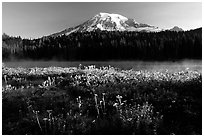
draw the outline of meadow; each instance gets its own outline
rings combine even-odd
[[[13,134],[18,135],[41,135],[55,134],[59,135],[72,134],[86,134],[90,135],[95,134],[110,134],[108,135],[117,134],[124,135],[128,134],[132,135],[137,134],[141,135],[148,134],[154,135],[161,134],[167,135],[172,134],[180,135],[181,134],[202,134],[202,73],[197,71],[187,70],[171,72],[167,70],[162,72],[158,71],[136,70],[124,70],[110,66],[104,67],[86,66],[80,65],[77,67],[51,67],[41,68],[37,67],[29,68],[11,68],[3,65],[2,70],[2,135],[9,135]]]

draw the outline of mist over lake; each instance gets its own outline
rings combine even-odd
[[[115,67],[120,69],[127,70],[131,69],[136,70],[158,71],[164,71],[168,70],[170,72],[182,71],[187,69],[196,71],[201,72],[202,72],[202,60],[182,60],[178,61],[10,61],[4,62],[7,67],[23,67],[23,68],[40,67],[78,67],[80,63],[83,66],[95,65],[96,67],[109,66]]]

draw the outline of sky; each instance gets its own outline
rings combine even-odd
[[[40,2],[36,3],[32,2],[2,2],[2,33],[5,33],[11,36],[20,36],[23,38],[37,38],[61,31],[67,28],[76,26],[86,21],[101,12],[114,13],[122,15],[126,17],[135,19],[137,22],[144,23],[156,26],[160,28],[167,29],[173,28],[174,26],[178,26],[186,30],[194,29],[202,26],[202,2],[165,2],[161,3],[157,2],[99,2],[45,2],[44,3]]]

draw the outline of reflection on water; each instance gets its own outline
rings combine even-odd
[[[94,65],[97,67],[106,66],[111,66],[126,70],[128,69],[139,70],[158,71],[165,71],[167,70],[171,72],[179,71],[184,70],[187,68],[189,68],[189,70],[193,70],[197,71],[202,72],[202,60],[184,60],[182,61],[178,61],[174,62],[168,61],[163,62],[143,61],[76,61],[72,62],[70,61],[30,61],[4,62],[7,67],[23,67],[27,68],[34,67],[48,67],[52,66],[65,67],[76,67],[80,65],[78,64],[82,64],[83,66]]]

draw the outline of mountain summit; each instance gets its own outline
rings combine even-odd
[[[175,32],[185,31],[183,29],[178,27],[179,26],[175,26],[171,29],[169,30],[172,31],[177,31]]]
[[[52,36],[56,36],[66,34],[64,35],[68,35],[74,32],[82,32],[98,30],[115,31],[126,31],[151,32],[158,32],[163,30],[157,27],[146,24],[136,22],[134,19],[131,19],[121,15],[117,14],[104,13],[100,13],[83,23],[75,27],[69,28],[62,31],[58,33],[52,34]]]

